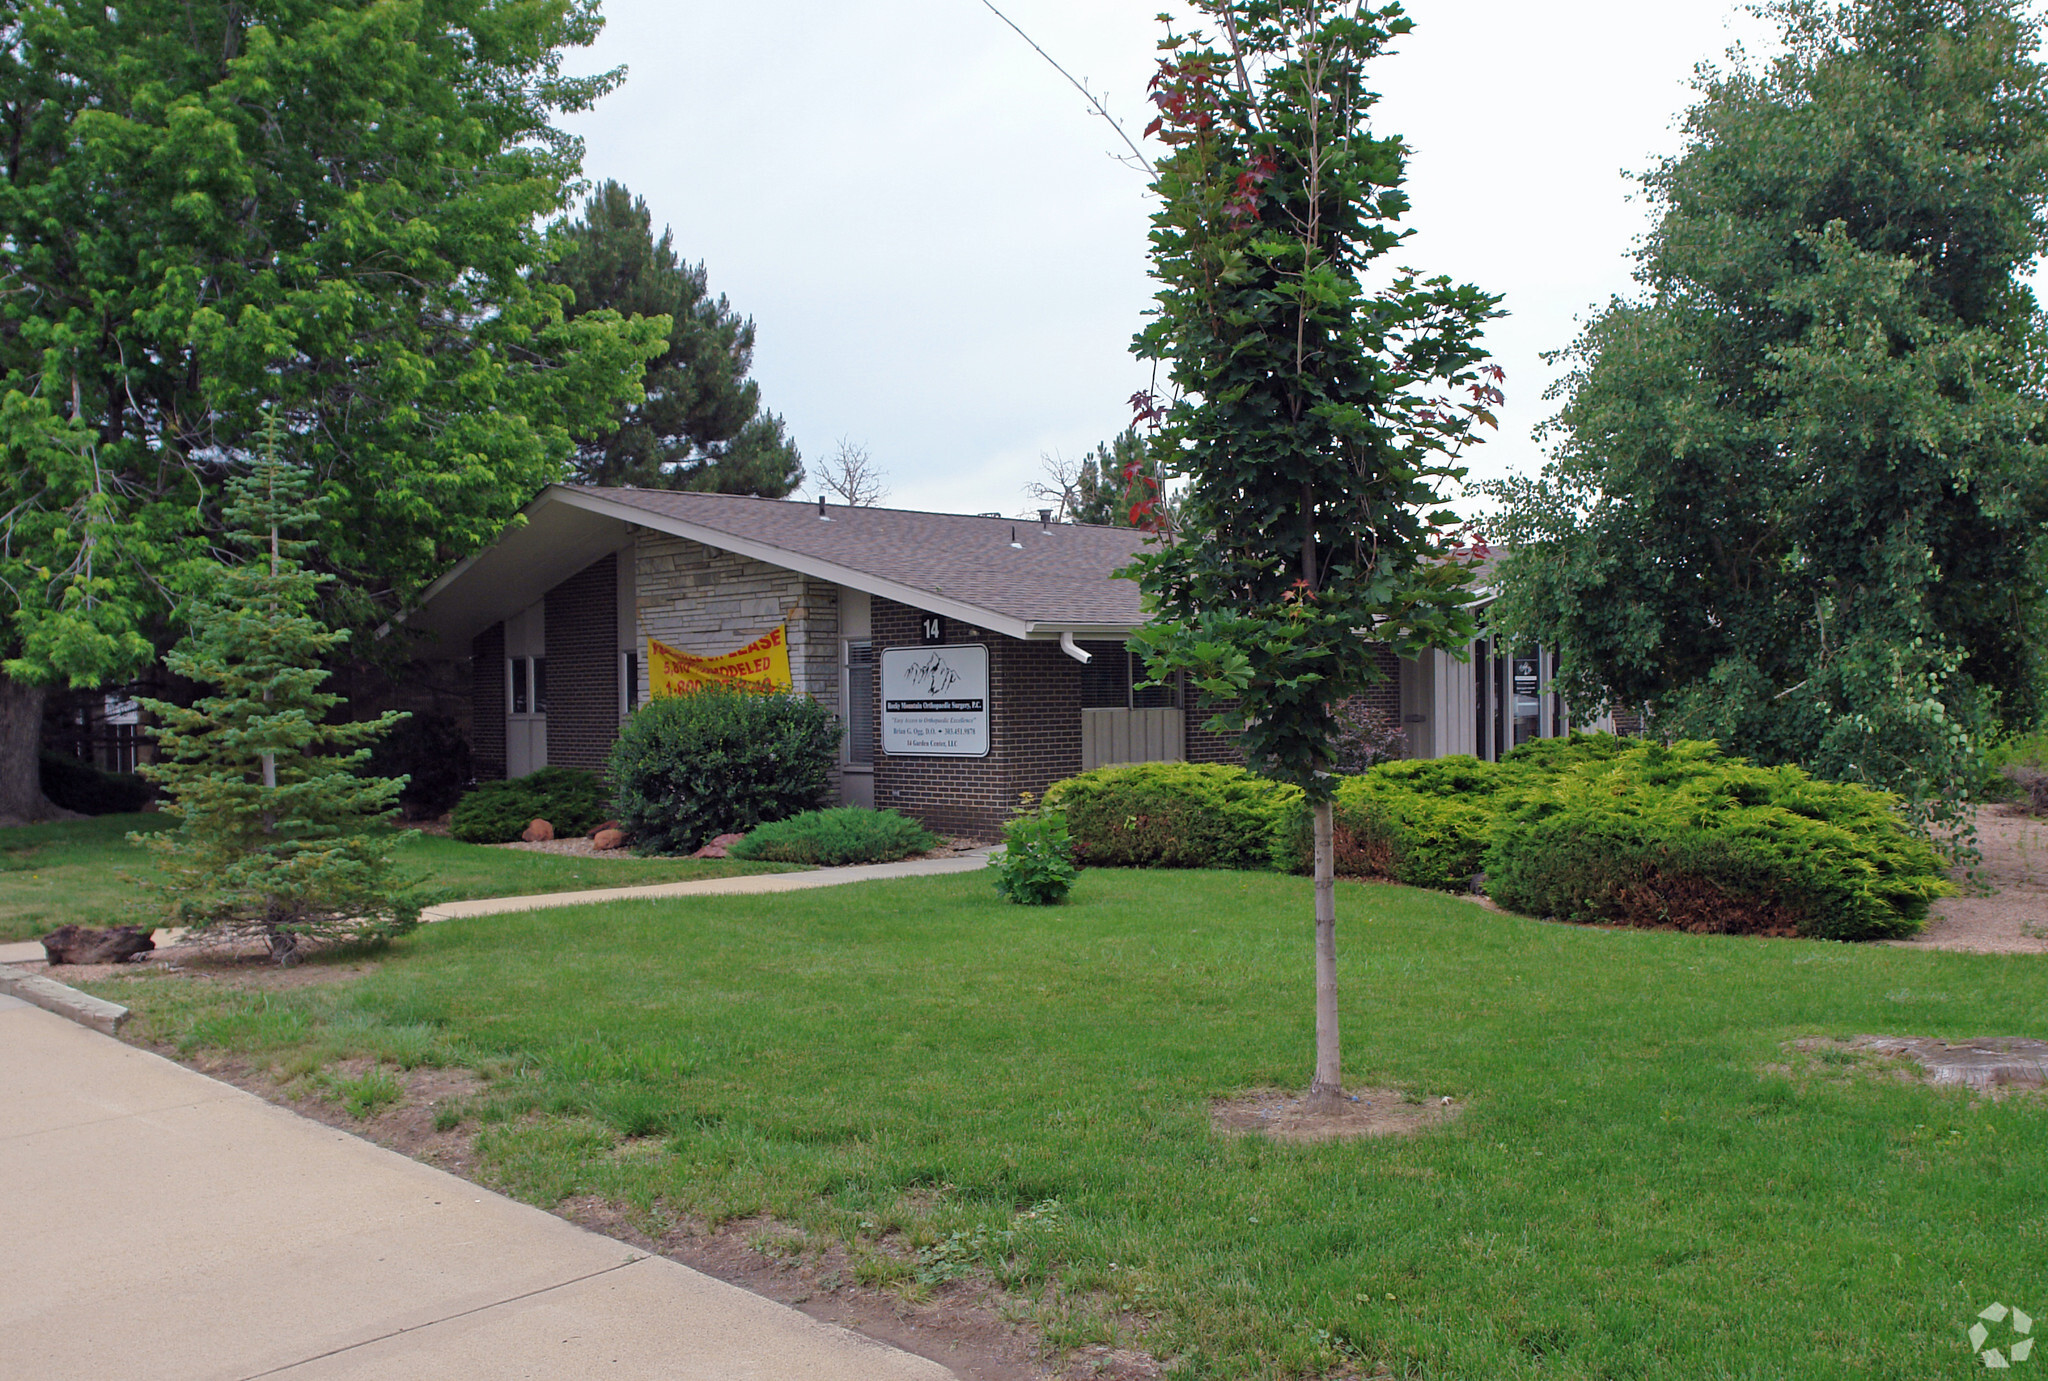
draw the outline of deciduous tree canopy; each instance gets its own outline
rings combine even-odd
[[[1503,535],[1519,548],[1505,575],[1504,623],[1559,647],[1579,705],[1645,703],[1665,726],[1753,757],[1902,790],[1922,813],[1950,812],[1975,775],[1970,742],[1996,709],[2024,721],[2041,713],[2046,465],[2040,315],[2025,278],[2042,250],[2048,186],[2048,88],[2033,56],[2041,35],[2018,0],[1791,0],[1775,7],[1788,48],[1772,64],[1707,73],[1686,124],[1687,147],[1644,179],[1661,217],[1639,253],[1640,296],[1611,303],[1571,349],[1555,460],[1538,480],[1504,485]]]
[[[599,27],[594,0],[511,6],[471,0],[369,5],[348,0],[141,0],[120,6],[41,0],[0,13],[0,113],[6,176],[0,179],[0,600],[4,600],[0,817],[33,809],[35,756],[26,705],[50,682],[91,685],[147,664],[191,570],[212,563],[224,481],[247,460],[259,410],[273,406],[322,506],[308,532],[346,622],[369,622],[494,534],[534,490],[559,476],[571,441],[637,391],[641,361],[660,348],[657,327],[600,313],[564,321],[558,291],[541,282],[542,222],[578,170],[579,146],[550,125],[555,112],[587,107],[616,77],[564,77],[563,49],[589,43]]]
[[[1411,26],[1399,7],[1302,0],[1204,0],[1196,6],[1219,33],[1169,36],[1154,87],[1158,133],[1172,152],[1157,166],[1152,241],[1158,312],[1135,342],[1139,356],[1164,361],[1180,396],[1162,409],[1148,399],[1164,469],[1186,477],[1175,540],[1144,553],[1135,565],[1158,619],[1137,635],[1155,675],[1186,669],[1206,695],[1236,702],[1228,719],[1255,770],[1301,786],[1315,806],[1317,907],[1318,1096],[1339,1094],[1329,773],[1340,728],[1333,709],[1378,677],[1371,640],[1412,649],[1470,638],[1464,565],[1452,559],[1438,486],[1456,474],[1455,453],[1499,393],[1480,368],[1479,332],[1499,300],[1474,287],[1399,271],[1372,282],[1374,264],[1401,244],[1405,150],[1400,138],[1372,133],[1366,65]],[[1443,396],[1455,388],[1472,390],[1460,405]]]

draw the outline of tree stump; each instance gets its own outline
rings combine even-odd
[[[98,929],[67,924],[41,938],[49,965],[117,963],[126,962],[155,948],[150,928],[127,926]]]

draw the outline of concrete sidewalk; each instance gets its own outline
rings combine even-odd
[[[909,860],[892,863],[825,868],[799,873],[766,874],[605,889],[459,901],[431,907],[422,913],[422,920],[435,921],[464,917],[623,900],[718,895],[759,894],[803,890],[869,881],[970,872],[987,868],[992,848],[981,848],[946,858]]]
[[[517,1203],[8,997],[0,1000],[0,1376],[51,1381],[91,1378],[246,1378],[569,1379],[944,1381],[954,1373]]]

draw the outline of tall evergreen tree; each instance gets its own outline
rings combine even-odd
[[[1778,5],[1786,52],[1767,67],[1707,74],[1687,122],[1687,147],[1645,178],[1661,217],[1639,253],[1640,297],[1611,304],[1570,351],[1556,458],[1539,480],[1504,485],[1504,537],[1518,549],[1504,572],[1503,624],[1559,647],[1579,704],[1645,704],[1668,731],[1717,738],[1731,751],[1895,789],[1921,817],[1957,819],[1978,772],[1972,742],[1996,709],[2025,722],[2042,710],[2048,483],[2040,312],[2026,281],[2048,234],[2048,85],[2034,56],[2041,35],[2023,0],[1788,0]]]
[[[556,112],[587,107],[617,79],[563,75],[563,49],[589,44],[599,29],[594,0],[522,5],[463,0],[368,5],[358,0],[33,0],[0,11],[0,523],[0,820],[36,812],[36,745],[45,686],[103,684],[149,664],[183,584],[211,564],[226,479],[251,449],[264,410],[281,414],[322,508],[312,539],[347,622],[373,627],[445,567],[490,540],[539,486],[559,477],[571,439],[633,393],[658,331],[597,313],[564,322],[559,291],[540,282],[541,219],[560,210],[581,149],[551,125]]]
[[[666,349],[646,363],[643,400],[619,403],[601,425],[578,432],[573,464],[579,482],[784,497],[805,477],[800,455],[778,415],[761,407],[758,383],[748,378],[754,344],[754,323],[737,315],[723,296],[711,297],[705,266],[679,260],[667,227],[655,238],[648,206],[619,183],[606,180],[588,199],[580,217],[564,221],[552,229],[559,257],[549,270],[549,279],[572,290],[571,317],[608,310],[629,318],[667,318]]]
[[[398,711],[356,724],[326,722],[343,697],[318,689],[329,675],[322,665],[350,635],[324,626],[314,611],[321,585],[333,579],[304,567],[311,543],[296,535],[318,520],[308,477],[280,457],[275,423],[249,473],[229,479],[225,501],[226,539],[243,557],[213,574],[204,593],[185,610],[191,630],[165,658],[168,669],[207,690],[189,708],[153,699],[142,702],[161,721],[151,729],[161,760],[139,770],[166,793],[165,812],[181,822],[175,832],[140,836],[156,855],[178,923],[213,935],[262,937],[280,963],[292,958],[304,940],[387,935],[416,921],[418,905],[397,883],[391,857],[398,835],[371,831],[393,811],[405,780],[359,777],[353,769],[368,758],[371,744],[405,716]]]

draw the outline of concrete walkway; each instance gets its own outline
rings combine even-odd
[[[605,889],[459,901],[432,907],[422,913],[422,920],[435,921],[463,917],[624,900],[698,896],[777,893],[868,881],[969,872],[987,868],[992,848],[983,848],[945,858],[908,860],[894,863],[825,868],[799,873],[765,874]]]
[[[0,1375],[41,1380],[352,1378],[662,1381],[945,1381],[952,1372],[529,1208],[9,997],[0,996]]]

